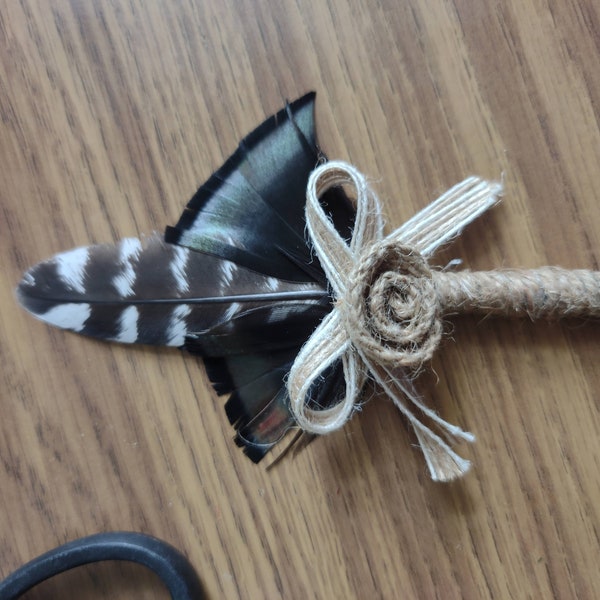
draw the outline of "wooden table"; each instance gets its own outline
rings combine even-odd
[[[598,269],[600,260],[600,8],[590,0],[553,2],[388,0],[378,2],[152,1],[7,0],[0,6],[0,257],[0,388],[0,577],[56,544],[99,531],[132,530],[155,534],[180,548],[197,568],[211,598],[600,598],[600,508],[599,325],[593,322],[539,323],[462,318],[451,321],[450,334],[418,385],[431,407],[479,435],[476,445],[459,448],[475,465],[464,479],[447,485],[430,482],[414,436],[388,400],[376,395],[342,431],[321,439],[270,471],[250,463],[231,441],[232,431],[198,359],[176,351],[110,345],[49,328],[28,316],[15,302],[14,289],[26,267],[63,249],[159,230],[176,221],[186,200],[235,148],[242,136],[289,100],[316,89],[319,139],[328,156],[352,161],[376,183],[390,227],[396,226],[448,187],[470,174],[505,179],[505,200],[435,259],[440,266],[458,256],[465,268],[532,267],[545,264]],[[26,598],[167,598],[157,581],[141,567],[108,563],[67,573],[32,591]]]

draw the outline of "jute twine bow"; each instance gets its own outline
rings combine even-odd
[[[307,186],[306,220],[311,242],[333,290],[336,304],[299,352],[287,381],[291,409],[299,426],[308,433],[325,434],[342,427],[359,403],[361,391],[367,378],[372,376],[412,425],[434,481],[448,481],[467,473],[471,463],[456,454],[450,444],[459,441],[475,441],[473,435],[445,421],[425,405],[414,391],[411,380],[432,356],[442,337],[442,317],[449,314],[470,313],[555,318],[566,316],[600,316],[600,273],[586,270],[570,271],[553,267],[530,270],[507,270],[451,273],[431,270],[426,259],[442,245],[458,235],[466,225],[498,202],[502,185],[471,177],[452,188],[406,223],[384,238],[380,204],[362,174],[347,163],[336,161],[324,164],[312,173]],[[318,200],[329,188],[350,184],[356,191],[356,221],[349,244],[341,237]],[[327,409],[311,408],[309,400],[310,388],[321,380],[328,367],[341,360],[345,379],[345,397]]]

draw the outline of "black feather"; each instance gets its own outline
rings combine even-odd
[[[42,320],[84,334],[115,341],[181,346],[204,358],[208,375],[218,394],[231,394],[226,404],[227,416],[237,430],[236,440],[256,462],[293,426],[284,380],[300,347],[331,308],[326,278],[305,237],[304,202],[308,176],[323,157],[317,148],[314,121],[314,92],[286,106],[245,138],[237,150],[193,196],[175,227],[168,227],[163,240],[155,236],[142,240],[125,240],[115,245],[92,246],[65,253],[34,266],[24,277],[17,292],[23,306]],[[322,200],[341,233],[349,237],[355,213],[342,190],[329,190]],[[340,364],[312,392],[311,401],[315,406],[329,406],[345,391]]]

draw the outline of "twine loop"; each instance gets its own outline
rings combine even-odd
[[[323,320],[299,352],[288,376],[287,385],[291,411],[298,425],[307,432],[324,435],[343,426],[359,404],[361,391],[368,376],[377,382],[412,425],[434,480],[448,481],[465,473],[471,464],[453,451],[449,444],[459,440],[474,441],[474,436],[445,421],[423,403],[414,390],[411,376],[431,357],[441,338],[440,308],[432,275],[426,260],[438,247],[460,233],[463,227],[495,203],[501,190],[501,186],[472,177],[452,188],[429,206],[384,239],[384,225],[378,200],[362,174],[351,165],[336,160],[320,166],[310,176],[307,188],[306,213],[307,230],[313,247],[331,286],[335,301],[333,309]],[[346,242],[319,202],[319,197],[330,187],[352,185],[356,194],[356,218],[350,242]],[[311,389],[321,381],[329,367],[341,362],[346,383],[344,397],[332,406],[321,409],[311,406]]]
[[[430,268],[421,254],[409,246],[385,239],[368,247],[359,257],[350,275],[345,302],[341,304],[346,329],[353,344],[361,349],[370,359],[387,366],[400,366],[417,371],[431,358],[441,339],[442,331],[439,306]]]

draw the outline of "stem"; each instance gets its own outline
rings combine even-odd
[[[474,272],[464,271],[455,273],[447,272],[433,272],[433,281],[442,311],[444,315],[477,313],[486,315],[519,317],[527,316],[533,319],[556,319],[566,317],[600,317],[600,272],[588,270],[569,270],[556,267],[543,267],[538,269],[524,270],[515,269]]]

